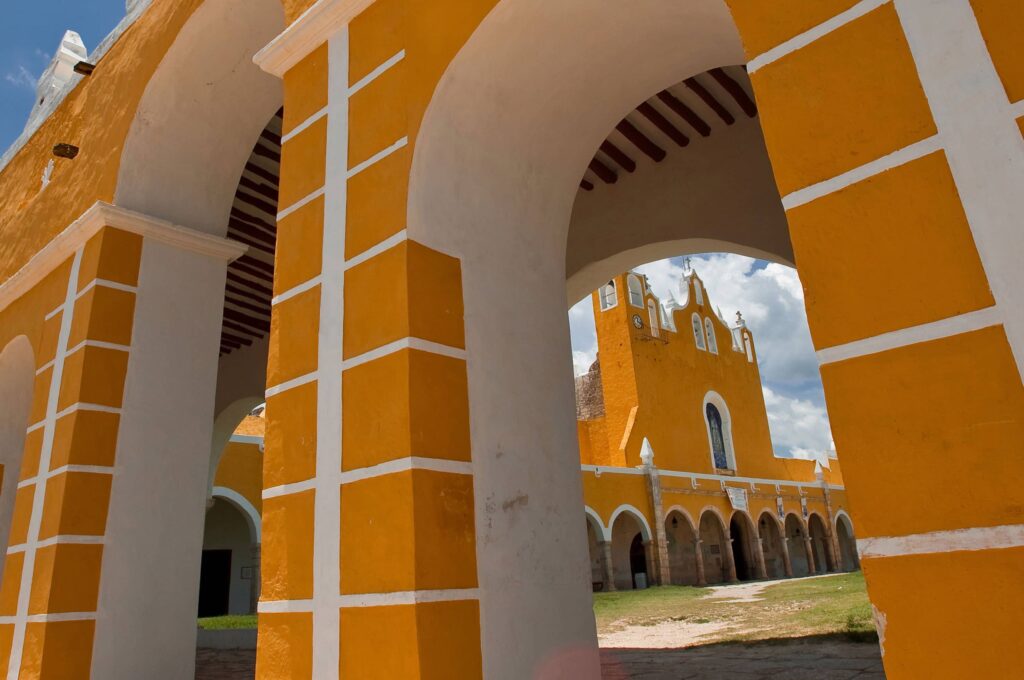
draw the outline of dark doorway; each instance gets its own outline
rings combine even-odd
[[[637,574],[645,574],[645,581],[644,586],[649,585],[646,581],[647,576],[646,553],[644,544],[642,539],[642,535],[638,533],[632,540],[630,548],[630,566],[634,589],[638,587],[637,580]]]
[[[735,568],[737,578],[742,581],[755,579],[753,561],[749,552],[750,541],[747,527],[735,515],[730,522],[730,530]]]
[[[229,610],[229,599],[231,575],[231,549],[219,549],[215,550],[202,550],[198,612],[200,618],[206,617],[227,615]]]

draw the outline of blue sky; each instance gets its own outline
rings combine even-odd
[[[736,311],[741,311],[754,335],[763,390],[774,447],[778,455],[800,455],[828,453],[833,447],[821,380],[805,314],[802,287],[795,269],[732,254],[705,254],[692,256],[691,264],[705,283],[708,298],[730,324],[734,324]],[[597,349],[592,304],[589,297],[571,308],[569,316],[575,370],[579,374],[586,370],[593,361]],[[647,275],[655,294],[667,302],[669,294],[678,290],[678,282],[684,271],[683,258],[670,258],[636,268]]]
[[[125,0],[14,0],[4,4],[5,20],[0,23],[0,151],[6,150],[22,131],[33,104],[35,84],[55,52],[65,31],[69,29],[79,32],[89,52],[117,25],[125,13]]]

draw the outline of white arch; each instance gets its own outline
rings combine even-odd
[[[611,533],[610,528],[605,526],[602,521],[599,514],[593,509],[588,506],[584,506],[585,513],[588,518],[593,521],[599,531],[602,540],[607,541],[611,540]]]
[[[666,511],[662,521],[667,522],[673,513],[678,513],[684,517],[693,533],[697,535],[699,528],[694,522],[692,517],[686,509],[680,505],[677,504],[672,506]]]
[[[852,519],[846,511],[842,509],[835,512],[834,519],[834,529],[837,529],[839,520],[842,517],[846,519],[851,535],[855,535],[854,529],[854,525]]]
[[[707,417],[707,405],[712,404],[717,408],[722,420],[722,433],[728,469],[737,470],[737,464],[731,428],[731,414],[725,400],[717,391],[709,390],[704,397],[701,408],[701,417],[705,425],[709,448],[709,456],[713,467],[715,467],[714,450],[711,427]]]
[[[250,530],[250,537],[254,540],[254,544],[261,544],[261,518],[260,514],[252,504],[242,495],[233,489],[227,487],[217,486],[212,489],[212,498],[221,498],[233,504],[245,517]]]
[[[614,528],[615,522],[620,515],[624,513],[630,514],[641,525],[641,532],[644,542],[650,541],[653,535],[650,527],[644,514],[634,506],[630,504],[622,504],[612,514],[608,524],[609,538]]]
[[[729,537],[729,523],[725,518],[721,511],[717,507],[710,505],[706,505],[700,512],[698,516],[697,527],[698,534],[700,529],[700,525],[706,512],[710,512],[718,518],[724,537]]]

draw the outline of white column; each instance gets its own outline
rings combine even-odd
[[[92,671],[93,678],[158,678],[169,680],[191,680],[194,676],[199,568],[202,545],[226,261],[192,252],[146,238],[143,245],[133,333],[124,394],[103,558]]]

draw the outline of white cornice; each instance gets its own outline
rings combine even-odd
[[[349,22],[372,4],[375,0],[319,0],[253,57],[254,63],[267,73],[280,77],[330,38],[341,27],[347,26]]]
[[[163,220],[98,201],[43,248],[25,265],[0,286],[0,311],[17,300],[74,253],[81,246],[104,227],[110,227],[138,234],[183,250],[230,262],[244,254],[248,247],[237,242],[188,229]]]

